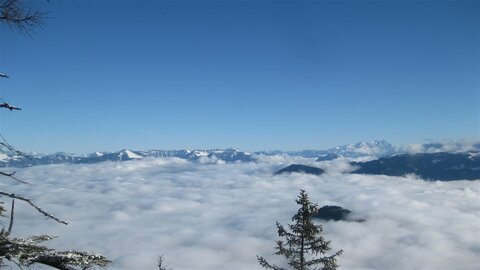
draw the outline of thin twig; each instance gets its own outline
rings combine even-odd
[[[0,104],[0,108],[5,108],[11,110],[9,111],[17,110],[21,110],[21,108],[13,106],[6,102]]]
[[[6,176],[14,180],[24,184],[31,185],[30,183],[26,182],[15,177],[14,174],[17,172],[8,173],[1,171],[0,170],[0,175]]]
[[[15,202],[14,204],[15,200],[13,199],[12,199],[12,204],[10,216],[10,221],[8,229],[6,233],[7,236],[10,235],[11,232],[13,227],[14,217],[14,208]]]
[[[9,150],[10,151],[18,155],[25,157],[29,159],[32,159],[31,155],[28,154],[24,152],[18,150],[14,147],[4,138],[2,134],[0,134],[0,138],[3,142],[0,141],[0,146],[2,146]]]
[[[5,238],[9,236],[11,232],[13,227],[14,215],[14,199],[12,199],[12,205],[10,215],[10,223],[7,231],[6,229],[5,231],[5,227],[2,228],[0,232],[0,236]]]
[[[36,209],[37,211],[41,213],[47,217],[52,219],[62,224],[68,225],[68,223],[59,219],[45,211],[33,203],[30,199],[11,193],[4,192],[0,191],[0,195],[4,195],[9,197],[12,198],[21,200],[26,202]]]

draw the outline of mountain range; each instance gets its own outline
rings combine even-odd
[[[321,162],[342,158],[348,160],[356,169],[350,173],[398,176],[414,174],[424,179],[449,181],[450,180],[475,180],[480,179],[480,144],[476,145],[473,149],[465,152],[439,152],[449,148],[441,144],[425,144],[420,146],[430,153],[407,153],[403,152],[384,140],[363,142],[340,146],[324,150],[278,151],[265,151],[250,153],[231,148],[225,149],[201,150],[159,150],[137,151],[124,149],[116,152],[96,152],[86,155],[69,154],[61,152],[49,155],[32,153],[25,155],[20,155],[12,153],[0,153],[0,167],[27,167],[39,165],[58,164],[91,164],[109,161],[113,162],[143,159],[151,157],[156,158],[163,158],[174,157],[194,161],[202,162],[221,161],[229,163],[234,162],[254,162],[261,156],[278,155],[298,156],[308,158],[316,158],[320,166]],[[320,174],[324,172],[319,168],[306,166],[301,164],[294,164],[284,168],[276,173],[294,172]],[[359,157],[368,157],[368,161],[358,162]]]
[[[194,161],[214,159],[212,160],[221,160],[225,162],[251,162],[256,160],[252,154],[235,149],[231,148],[221,150],[217,149],[211,150],[159,150],[137,151],[125,149],[117,152],[97,152],[87,155],[77,155],[60,152],[46,155],[42,154],[14,155],[4,155],[0,156],[0,167],[27,167],[39,165],[58,164],[66,163],[73,164],[90,164],[108,161],[124,161],[140,159],[151,157],[159,158],[174,157]]]
[[[391,144],[384,140],[374,140],[367,142],[360,142],[353,144],[348,144],[332,148],[325,150],[312,150],[290,151],[282,151],[278,150],[274,151],[266,151],[256,152],[256,154],[275,155],[280,155],[299,156],[309,158],[320,158],[324,156],[328,157],[324,160],[332,160],[341,157],[350,158],[367,157],[381,157],[390,156],[395,154],[399,152],[397,148]]]
[[[139,159],[150,157],[162,158],[165,157],[175,157],[192,161],[206,160],[210,159],[219,160],[226,162],[252,162],[256,160],[256,156],[263,155],[278,155],[299,156],[309,158],[317,158],[326,155],[331,159],[341,157],[353,158],[366,156],[379,157],[387,156],[396,153],[396,148],[388,142],[382,140],[380,141],[362,142],[340,146],[326,150],[279,151],[263,151],[252,153],[242,151],[232,148],[224,149],[202,150],[154,150],[140,151],[124,149],[116,152],[96,152],[86,155],[78,155],[59,152],[52,154],[41,154],[33,153],[26,155],[17,155],[13,153],[0,154],[0,167],[26,167],[39,165],[58,164],[66,163],[75,164],[91,164],[106,161],[123,161]]]
[[[364,162],[349,162],[356,169],[349,173],[356,174],[397,176],[416,175],[422,179],[429,180],[451,181],[456,180],[480,180],[480,151],[469,151],[471,152],[453,153],[442,152],[434,153],[400,154],[392,156]],[[274,173],[276,175],[286,173],[298,173],[320,175],[324,173],[322,169],[315,167],[299,164],[292,164]]]
[[[480,179],[480,152],[475,152],[456,153],[449,153],[445,152],[433,153],[401,154],[389,157],[379,158],[380,159],[364,162],[353,162],[350,164],[359,167],[351,173],[362,174],[384,175],[395,176],[402,176],[410,174],[415,174],[423,179],[448,181],[455,180],[475,180]]]

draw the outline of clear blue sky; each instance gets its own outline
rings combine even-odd
[[[395,144],[417,143],[427,139],[480,138],[480,1],[168,1],[132,1],[65,1],[35,2],[49,14],[45,25],[29,38],[0,25],[0,71],[10,74],[12,78],[0,80],[0,95],[11,103],[25,108],[20,112],[0,111],[0,131],[11,143],[21,149],[42,152],[62,151],[84,153],[100,150],[206,148],[236,147],[245,150],[292,149],[321,149],[362,140],[385,139]]]

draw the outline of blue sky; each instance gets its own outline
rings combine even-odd
[[[4,26],[0,26],[0,71],[10,74],[12,78],[0,80],[0,95],[13,104],[23,107],[21,112],[0,111],[0,132],[14,145],[21,149],[42,152],[66,151],[80,153],[127,148],[142,149],[216,148],[235,147],[245,150],[296,149],[318,149],[365,140],[385,139],[395,144],[417,143],[429,139],[480,138],[480,1],[167,1],[51,1],[35,3],[49,13],[45,26],[35,31],[32,38],[19,34]]]

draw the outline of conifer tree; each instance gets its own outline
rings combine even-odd
[[[326,255],[330,249],[330,241],[326,241],[321,234],[323,229],[321,225],[314,224],[313,220],[314,216],[318,210],[318,205],[310,202],[308,195],[305,190],[301,190],[296,202],[300,207],[297,213],[292,217],[293,224],[288,224],[287,229],[282,225],[276,222],[279,237],[284,238],[284,240],[277,240],[276,252],[273,254],[285,257],[291,269],[298,270],[335,270],[338,266],[336,259],[343,251],[341,250],[329,256]],[[270,264],[264,257],[257,256],[257,260],[261,266],[267,269],[280,270],[285,270],[287,269]]]

